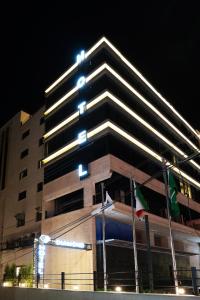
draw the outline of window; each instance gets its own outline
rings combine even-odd
[[[57,215],[68,212],[76,210],[83,208],[83,189],[76,191],[66,195],[60,197],[55,199],[55,215]]]
[[[38,144],[40,147],[43,143],[43,138],[40,138]]]
[[[185,195],[187,197],[191,199],[192,198],[192,194],[190,185],[186,182],[180,181],[180,185],[181,193]]]
[[[154,235],[154,242],[155,246],[162,246],[162,239],[160,235]]]
[[[41,182],[37,184],[37,192],[39,192],[43,190],[43,182]]]
[[[2,190],[5,188],[6,182],[7,163],[8,149],[8,143],[9,131],[9,127],[2,131],[1,129],[0,140],[0,189]]]
[[[178,240],[174,240],[174,247],[175,249],[180,251],[184,251],[184,243],[183,242]]]
[[[26,156],[28,155],[29,151],[29,149],[25,149],[25,150],[21,152],[20,158],[22,159]]]
[[[42,163],[40,159],[38,162],[38,168],[39,170],[42,166]]]
[[[20,180],[27,176],[27,169],[24,169],[24,170],[20,172],[19,177]]]
[[[29,129],[23,133],[22,136],[22,140],[26,138],[30,133],[30,130]]]
[[[44,122],[44,117],[41,117],[40,120],[40,124],[41,126]]]
[[[37,207],[35,208],[36,210],[35,221],[37,222],[41,220],[42,218],[42,214],[41,207]]]
[[[16,221],[16,227],[24,226],[25,224],[25,213],[19,213],[15,215]]]
[[[139,243],[143,243],[143,237],[142,232],[137,230],[136,233],[136,242]]]
[[[19,193],[18,196],[18,201],[23,200],[25,197],[26,199],[26,191],[23,191]]]

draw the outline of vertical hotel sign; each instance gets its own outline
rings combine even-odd
[[[81,180],[89,175],[88,170],[88,166],[84,164],[79,164],[78,167],[78,175]],[[84,130],[78,134],[78,139],[79,145],[80,145],[87,141],[87,132],[88,131]],[[76,63],[78,64],[82,63],[85,59],[85,51],[83,50],[81,50],[79,54],[76,57]],[[79,116],[80,114],[80,116],[84,114],[86,110],[86,101],[82,101],[78,106]],[[78,88],[82,88],[85,84],[86,83],[85,78],[86,77],[82,76],[78,79],[77,84],[77,86]]]

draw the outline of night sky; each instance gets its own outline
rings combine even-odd
[[[95,1],[91,6],[85,6],[84,1],[80,7],[78,1],[74,1],[75,5],[70,8],[67,1],[63,4],[57,2],[52,5],[49,0],[45,5],[41,3],[37,5],[35,1],[27,1],[27,5],[18,4],[14,6],[8,4],[1,9],[1,78],[1,101],[0,126],[21,109],[33,114],[45,102],[44,91],[48,86],[52,82],[74,62],[75,56],[80,49],[89,49],[98,39],[104,35],[118,48],[169,101],[191,124],[195,128],[200,128],[199,114],[199,86],[200,46],[200,8],[197,0],[185,1],[151,1],[134,1],[129,1],[133,6],[125,6],[125,0],[121,6],[115,3],[109,9],[106,4],[100,1]]]

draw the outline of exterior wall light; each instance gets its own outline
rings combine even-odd
[[[186,292],[184,288],[178,288],[178,294],[181,295],[185,294],[185,292]]]
[[[123,289],[119,286],[115,287],[115,289],[116,292],[121,292],[122,290]]]

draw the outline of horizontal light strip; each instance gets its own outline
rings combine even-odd
[[[110,128],[124,138],[153,157],[162,164],[162,157],[158,154],[142,143],[117,126],[111,122],[110,121],[106,121],[106,122],[102,124],[96,128],[88,132],[87,134],[88,140],[104,130],[108,128]],[[72,142],[61,149],[57,151],[43,160],[43,164],[45,164],[49,162],[55,158],[67,152],[77,146],[79,143],[78,139],[77,139]],[[175,167],[171,168],[179,175],[180,175],[187,180],[197,187],[200,188],[200,183],[195,180],[188,175],[186,173]],[[170,165],[169,161],[165,164]]]
[[[79,143],[78,139],[75,140],[69,144],[55,152],[46,158],[42,160],[42,163],[45,164],[59,156],[67,152],[71,149],[78,145]]]
[[[110,99],[112,101],[124,110],[135,119],[145,127],[152,132],[163,141],[172,148],[184,158],[188,158],[188,155],[187,155],[179,148],[159,132],[147,122],[132,110],[111,93],[107,91],[105,91],[100,95],[86,105],[86,110],[88,110],[98,104],[98,103],[106,98]],[[54,128],[45,134],[44,137],[46,139],[58,130],[69,123],[73,120],[74,120],[79,117],[79,112],[76,112],[73,114],[61,123],[59,124]],[[188,163],[192,165],[199,170],[200,170],[200,166],[193,160],[190,160]]]
[[[87,58],[99,47],[104,43],[106,43],[113,51],[141,80],[158,96],[160,100],[166,104],[173,112],[188,128],[199,140],[200,138],[198,134],[194,128],[185,120],[171,104],[158,92],[142,74],[125,58],[122,54],[108,39],[104,37],[102,37],[93,47],[86,52],[85,57],[86,58]],[[75,64],[71,66],[68,70],[55,81],[45,92],[46,93],[50,92],[54,87],[58,84],[78,66],[78,65],[77,61]]]
[[[46,95],[48,93],[57,85],[68,75],[74,70],[75,70],[78,65],[78,63],[76,63],[73,65],[65,72],[50,86],[45,90]]]
[[[109,128],[109,124],[110,122],[108,121],[104,123],[93,130],[89,131],[87,135],[88,138],[91,138],[102,131],[108,128]]]
[[[116,132],[126,139],[140,148],[155,158],[159,161],[162,162],[162,157],[152,150],[136,139],[132,137],[132,136],[128,134],[117,126],[110,122],[107,123],[109,123],[108,126],[109,127]]]
[[[73,95],[76,91],[78,91],[79,88],[76,86],[66,94],[55,103],[48,109],[44,112],[45,117],[47,115],[56,108],[68,98]]]
[[[78,67],[79,63],[77,62],[75,63],[64,73],[53,83],[45,90],[46,95],[47,94],[58,84],[74,70]],[[101,45],[104,41],[105,38],[104,37],[102,38],[90,49],[85,53],[85,59],[89,57],[97,48],[101,46]]]
[[[54,133],[59,130],[66,125],[77,118],[78,118],[79,114],[78,110],[77,112],[74,113],[69,117],[62,122],[60,123],[55,127],[49,131],[43,136],[44,138],[45,139],[46,139]]]

